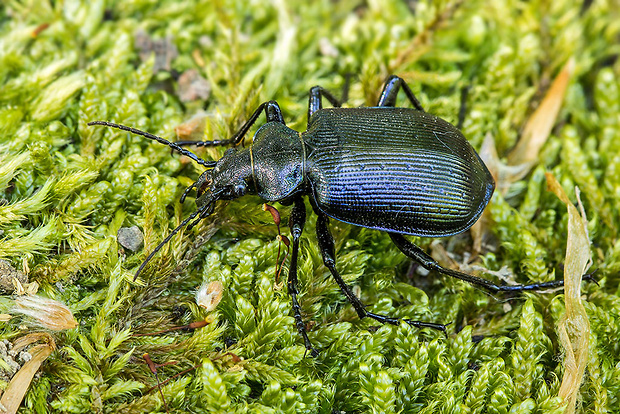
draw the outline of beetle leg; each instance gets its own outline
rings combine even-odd
[[[232,145],[236,145],[240,143],[261,114],[264,110],[267,122],[278,122],[285,125],[281,109],[276,101],[272,101],[263,102],[254,112],[246,122],[232,138],[223,140],[199,141],[177,141],[176,144],[180,146],[186,146],[191,145],[199,147],[204,147]]]
[[[317,208],[314,209],[318,217],[316,226],[318,242],[325,266],[329,269],[336,282],[345,296],[355,309],[360,319],[367,317],[374,319],[383,324],[388,323],[398,325],[402,319],[373,313],[366,310],[366,306],[362,302],[352,291],[340,275],[336,269],[335,248],[333,238],[328,228],[329,218]],[[419,328],[424,328],[426,327],[440,330],[446,333],[446,325],[403,319],[406,323]]]
[[[292,299],[292,305],[296,326],[298,331],[303,338],[306,350],[310,352],[313,357],[319,354],[312,346],[307,334],[305,325],[302,318],[300,305],[297,298],[298,292],[297,283],[298,285],[297,268],[299,245],[300,239],[306,219],[306,214],[305,205],[302,198],[299,197],[294,200],[294,206],[291,213],[289,226],[291,232],[293,248],[292,249],[288,280],[288,292]]]
[[[402,88],[410,101],[417,110],[424,111],[422,106],[406,82],[398,76],[392,75],[387,79],[379,100],[377,106],[382,107],[395,107],[398,93],[401,88]]]
[[[406,255],[419,263],[428,270],[434,270],[442,274],[462,280],[487,291],[491,293],[506,292],[515,292],[545,290],[562,287],[565,283],[561,280],[523,285],[497,285],[485,279],[442,267],[429,255],[417,246],[405,239],[401,234],[393,233],[389,233],[392,240],[401,251]]]
[[[323,108],[322,107],[322,97],[326,98],[334,107],[340,107],[341,103],[332,93],[320,86],[315,86],[310,89],[309,93],[308,116],[308,124],[313,113]]]
[[[461,88],[460,101],[460,105],[458,117],[458,121],[456,127],[459,130],[461,130],[465,119],[466,113],[466,107],[467,99],[471,86],[469,85]]]
[[[348,97],[350,82],[352,76],[351,72],[344,75],[345,79],[342,90],[341,100],[338,100],[332,93],[320,86],[315,86],[310,89],[309,94],[308,117],[309,122],[311,115],[320,109],[322,109],[322,97],[324,97],[335,107],[339,107],[348,100]]]

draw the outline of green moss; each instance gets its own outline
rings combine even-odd
[[[274,286],[277,255],[276,228],[256,196],[220,205],[213,216],[193,230],[183,231],[156,255],[138,281],[132,282],[133,273],[153,248],[194,210],[191,197],[181,206],[177,199],[202,170],[158,144],[120,131],[85,125],[91,120],[107,120],[133,126],[175,141],[175,127],[205,109],[205,139],[228,139],[261,102],[275,98],[280,104],[289,127],[304,130],[308,88],[317,84],[337,92],[352,73],[349,106],[374,105],[387,74],[403,75],[428,111],[457,123],[463,88],[468,88],[463,132],[478,149],[487,133],[493,135],[501,158],[515,145],[527,120],[569,56],[577,62],[558,120],[531,174],[511,186],[505,196],[496,193],[489,207],[492,237],[483,248],[481,260],[493,272],[507,265],[512,282],[523,283],[561,278],[567,235],[566,207],[546,191],[544,173],[551,170],[570,196],[579,185],[588,218],[593,257],[600,285],[582,284],[592,328],[590,362],[578,401],[580,412],[610,412],[620,408],[620,244],[618,240],[620,217],[620,66],[617,62],[620,14],[611,2],[531,1],[296,1],[252,2],[231,0],[50,2],[13,0],[0,5],[0,257],[29,272],[44,294],[67,303],[80,323],[74,331],[53,334],[59,349],[45,362],[22,403],[24,412],[137,412],[165,410],[154,378],[140,356],[147,351],[159,368],[163,394],[171,410],[198,412],[395,412],[550,413],[565,410],[557,394],[564,369],[555,326],[565,311],[561,294],[533,294],[505,303],[464,284],[433,275],[409,277],[409,263],[384,234],[332,221],[340,272],[373,311],[432,322],[451,322],[448,336],[406,325],[377,327],[374,321],[359,319],[323,266],[314,231],[316,217],[309,211],[300,257],[300,301],[318,357],[308,357],[293,322],[287,287]],[[203,280],[221,280],[226,290],[209,326],[196,331],[136,337],[135,333],[152,332],[206,318],[192,296]],[[154,57],[141,61],[134,39],[138,30],[179,50],[167,71],[154,71],[161,62]],[[206,101],[181,103],[175,73],[196,68],[212,88]],[[136,224],[143,230],[145,248],[135,253],[123,250],[115,240],[118,229]],[[471,250],[471,241],[462,236],[441,241],[458,260]],[[0,323],[0,339],[24,335],[22,318]],[[211,149],[200,153],[216,160],[225,149]],[[415,240],[430,252],[429,240]],[[286,220],[290,208],[277,206]]]

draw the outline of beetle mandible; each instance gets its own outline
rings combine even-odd
[[[401,319],[370,312],[337,272],[334,242],[328,227],[330,218],[364,227],[388,232],[393,242],[403,253],[429,270],[465,281],[491,293],[548,289],[563,286],[563,280],[523,285],[497,285],[485,279],[442,267],[430,256],[403,236],[442,237],[464,232],[475,223],[490,200],[495,184],[489,171],[476,152],[457,128],[439,117],[426,113],[407,83],[396,75],[387,79],[376,107],[341,108],[340,103],[331,93],[319,86],[310,89],[307,131],[300,133],[287,127],[277,101],[263,102],[232,138],[218,141],[184,141],[173,143],[154,135],[125,126],[102,121],[92,122],[88,125],[105,125],[141,135],[167,145],[204,166],[207,170],[182,194],[181,203],[192,188],[197,190],[197,209],[162,241],[139,267],[136,277],[152,257],[184,226],[192,227],[211,214],[217,201],[233,199],[249,194],[256,194],[266,201],[293,205],[289,225],[292,237],[292,248],[288,284],[296,326],[308,351],[317,354],[308,337],[298,301],[297,261],[300,241],[306,218],[305,195],[318,217],[316,230],[323,261],[343,293],[353,306],[360,318],[369,317],[383,323],[398,324]],[[214,146],[234,144],[218,161],[205,161],[181,146]],[[254,135],[252,145],[246,148],[236,147],[264,111],[267,121]],[[414,108],[396,108],[397,95],[401,88]],[[445,330],[445,325],[411,320],[404,320],[413,326]],[[322,98],[327,99],[334,107],[323,109]]]

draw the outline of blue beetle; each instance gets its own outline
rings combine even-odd
[[[483,161],[457,128],[443,119],[426,112],[403,78],[392,76],[387,80],[376,107],[341,108],[340,103],[331,93],[319,86],[310,89],[307,130],[301,133],[286,127],[278,102],[271,100],[260,105],[238,132],[230,139],[215,141],[184,141],[173,143],[157,136],[125,126],[102,121],[92,122],[88,125],[105,125],[135,133],[167,145],[204,166],[207,170],[183,193],[182,202],[190,190],[196,189],[198,208],[151,253],[138,269],[136,277],[152,257],[184,226],[192,227],[212,213],[217,200],[238,198],[246,194],[256,194],[266,201],[293,205],[289,225],[292,236],[292,249],[288,283],[297,328],[303,339],[307,350],[316,353],[308,338],[298,299],[297,263],[300,239],[306,219],[305,196],[318,216],[316,232],[324,263],[360,318],[369,317],[383,323],[397,324],[401,319],[369,312],[336,270],[334,242],[328,227],[330,218],[364,227],[388,232],[393,242],[404,254],[418,262],[425,268],[468,282],[491,293],[549,289],[563,286],[563,280],[527,285],[498,285],[484,279],[443,267],[403,236],[444,237],[466,231],[477,221],[493,194],[495,183]],[[218,161],[206,161],[182,147],[186,145],[210,146],[234,144]],[[267,122],[256,131],[251,146],[243,148],[237,146],[264,111]],[[396,108],[396,97],[401,88],[414,108]],[[428,327],[445,331],[445,325],[418,321],[404,320],[415,327]],[[322,98],[327,99],[334,107],[322,108]]]

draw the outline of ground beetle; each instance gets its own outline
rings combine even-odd
[[[363,227],[386,231],[400,251],[426,268],[470,283],[489,292],[537,290],[563,286],[563,281],[511,286],[497,285],[484,279],[442,267],[427,254],[403,236],[444,237],[465,231],[474,224],[491,198],[495,183],[485,164],[457,128],[439,117],[426,113],[408,85],[400,77],[392,76],[386,82],[376,107],[340,108],[340,102],[330,93],[318,85],[310,89],[307,130],[302,133],[287,128],[277,101],[269,101],[260,105],[235,136],[228,140],[172,143],[164,139],[126,126],[97,121],[88,125],[106,125],[141,135],[167,145],[206,167],[206,171],[184,192],[181,202],[192,188],[197,190],[197,209],[152,252],[138,270],[136,277],[154,254],[185,225],[192,227],[213,212],[216,201],[237,198],[247,194],[256,194],[267,201],[293,205],[289,224],[292,237],[292,249],[288,283],[297,328],[308,350],[316,353],[308,338],[297,296],[297,263],[299,244],[306,217],[303,196],[307,196],[318,218],[316,226],[317,236],[324,263],[360,318],[370,317],[382,323],[397,324],[400,319],[369,312],[337,272],[333,239],[328,228],[329,217]],[[238,145],[263,111],[268,121],[257,130],[250,148],[229,148],[219,161],[205,161],[181,146],[188,145],[205,146]],[[414,108],[395,108],[398,93],[401,88]],[[407,320],[410,325],[445,330],[445,325]],[[322,108],[323,97],[332,104],[334,108]]]

